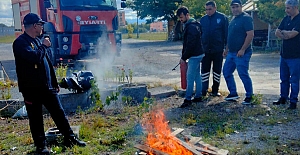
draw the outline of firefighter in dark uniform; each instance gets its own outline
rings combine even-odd
[[[30,13],[25,16],[23,21],[25,32],[16,39],[13,43],[13,51],[15,59],[16,71],[18,79],[18,84],[19,90],[23,95],[26,108],[28,114],[30,130],[35,144],[37,153],[40,154],[50,154],[46,144],[44,129],[42,109],[42,104],[48,110],[58,128],[64,137],[64,144],[66,147],[70,147],[74,145],[85,146],[85,142],[79,140],[74,134],[70,126],[58,97],[59,88],[54,69],[47,53],[51,44],[50,40],[46,38],[40,41],[39,37],[42,33],[44,21],[36,14]]]
[[[205,5],[206,15],[201,18],[200,22],[202,26],[202,41],[205,55],[202,61],[201,73],[202,77],[202,96],[206,96],[208,88],[209,82],[209,78],[211,70],[211,64],[213,64],[213,82],[211,96],[220,96],[220,93],[218,92],[219,88],[222,68],[223,57],[222,55],[227,43],[228,21],[227,17],[223,14],[217,11],[216,3],[213,1],[208,1]]]

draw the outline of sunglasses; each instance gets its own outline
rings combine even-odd
[[[35,24],[40,26],[42,27],[45,26],[41,23],[35,23]]]

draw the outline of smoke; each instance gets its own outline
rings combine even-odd
[[[107,36],[107,34],[102,34],[102,36],[97,40],[97,44],[95,47],[95,54],[90,57],[90,59],[85,60],[85,64],[84,65],[85,69],[92,71],[97,81],[98,86],[100,90],[107,89],[111,86],[108,85],[113,85],[111,84],[115,81],[114,77],[116,74],[112,71],[115,54],[115,53],[112,49],[111,43],[110,42]]]

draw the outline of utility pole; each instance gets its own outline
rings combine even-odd
[[[139,38],[139,27],[138,16],[139,14],[137,10],[137,38]]]

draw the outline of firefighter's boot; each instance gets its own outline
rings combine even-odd
[[[83,141],[80,141],[74,134],[70,134],[72,135],[66,136],[64,138],[64,145],[67,147],[71,147],[75,145],[82,147],[85,147],[86,145],[87,144]]]

